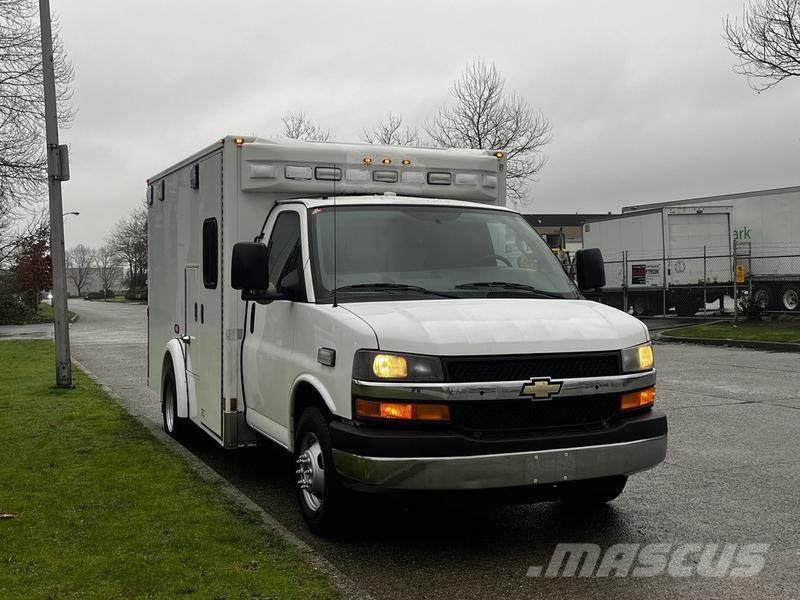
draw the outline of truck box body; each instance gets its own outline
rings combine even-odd
[[[607,292],[626,288],[633,293],[644,288],[660,289],[723,284],[732,287],[736,266],[743,267],[749,281],[753,282],[769,300],[770,309],[792,309],[782,306],[783,294],[791,296],[800,278],[800,187],[624,207],[619,217],[585,224],[584,246],[601,248],[607,261]],[[714,292],[732,294],[732,289],[717,288]],[[733,263],[734,243],[737,259]]]

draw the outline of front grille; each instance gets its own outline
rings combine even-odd
[[[518,355],[508,356],[450,357],[443,359],[446,381],[451,382],[472,382],[515,381],[526,380],[536,377],[549,377],[555,379],[610,376],[621,374],[620,358],[618,352],[600,352],[598,353]]]
[[[618,414],[620,402],[620,396],[616,394],[568,398],[555,398],[545,401],[532,400],[468,401],[451,403],[451,420],[455,426],[468,432],[495,433],[506,434],[519,431],[580,428],[608,421]]]

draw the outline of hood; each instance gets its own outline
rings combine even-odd
[[[346,303],[341,305],[364,320],[375,331],[380,349],[384,350],[445,356],[563,352],[579,352],[615,350],[643,343],[650,338],[646,327],[637,319],[619,310],[591,301],[518,298],[478,298]]]

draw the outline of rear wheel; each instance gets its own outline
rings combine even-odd
[[[173,438],[179,439],[185,436],[188,428],[188,420],[178,416],[177,397],[175,376],[171,361],[170,360],[165,368],[162,385],[162,410],[164,430]]]
[[[771,302],[771,296],[768,288],[764,287],[758,287],[753,290],[753,301],[757,306],[763,310],[770,306]]]
[[[564,492],[561,499],[567,503],[575,505],[593,505],[607,503],[617,498],[623,491],[627,482],[627,476],[622,475],[599,479],[575,482]]]
[[[782,302],[784,310],[792,311],[797,310],[800,305],[800,292],[797,288],[793,287],[788,287],[784,292],[782,296]]]
[[[298,499],[303,516],[310,530],[317,534],[330,534],[340,522],[340,517],[344,503],[343,497],[346,492],[339,483],[333,460],[328,423],[321,411],[315,407],[310,407],[304,411],[299,421],[295,438],[296,490]]]

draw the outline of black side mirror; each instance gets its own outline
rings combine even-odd
[[[594,248],[592,249],[578,250],[575,257],[575,263],[577,279],[577,283],[580,290],[591,290],[601,288],[605,286],[605,273],[603,257],[600,249]]]
[[[294,269],[285,275],[278,284],[278,293],[292,301],[307,301],[305,288],[302,271],[299,269]]]
[[[266,291],[269,287],[267,255],[267,247],[263,243],[236,243],[233,248],[231,270],[231,284],[234,289],[246,292],[253,291]]]

